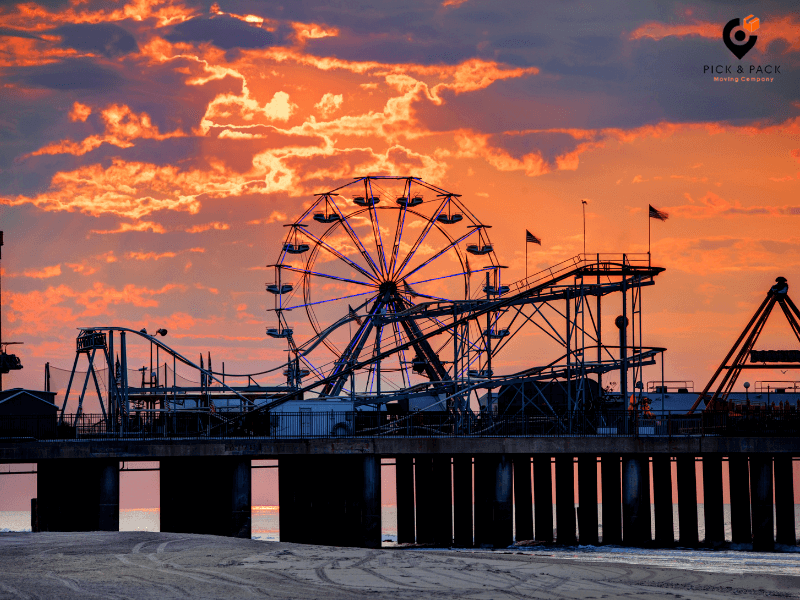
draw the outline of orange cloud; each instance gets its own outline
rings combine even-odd
[[[73,272],[82,274],[86,276],[91,275],[97,272],[97,268],[87,265],[85,261],[81,263],[66,263],[66,266],[70,268]]]
[[[115,4],[89,6],[89,3],[81,0],[74,0],[64,10],[50,11],[46,8],[34,3],[20,3],[15,5],[13,10],[9,10],[3,14],[4,25],[29,31],[41,31],[62,23],[96,23],[120,21],[130,19],[136,21],[155,20],[156,26],[163,27],[181,22],[196,16],[197,12],[172,0],[135,0],[115,9]],[[94,6],[103,6],[99,10]]]
[[[659,240],[653,244],[653,260],[670,270],[676,270],[697,275],[738,272],[747,273],[765,272],[769,273],[780,272],[800,266],[800,246],[797,239],[781,241],[752,238],[737,238],[729,236],[716,236],[707,238],[668,238]]]
[[[101,112],[102,118],[105,124],[105,134],[89,136],[80,142],[65,140],[47,145],[26,156],[65,154],[83,155],[97,148],[104,143],[126,148],[134,146],[133,140],[139,138],[161,140],[176,137],[183,137],[185,134],[179,130],[169,133],[161,134],[148,115],[144,112],[137,116],[127,105],[115,105],[110,106]],[[71,121],[80,120],[85,121],[91,112],[91,108],[76,102],[70,115]]]
[[[6,310],[4,314],[15,334],[38,334],[63,329],[67,324],[78,326],[86,324],[85,320],[99,316],[111,314],[110,307],[114,305],[127,304],[137,307],[150,308],[159,306],[156,297],[175,291],[186,291],[186,286],[171,284],[155,289],[129,284],[120,289],[116,289],[101,282],[95,282],[90,289],[78,291],[66,285],[52,286],[43,291],[37,290],[25,293],[15,292],[6,292],[5,297]]]
[[[277,222],[283,222],[287,221],[287,215],[278,211],[274,211],[265,219],[258,219],[247,221],[247,224],[250,225],[269,224]]]
[[[327,37],[334,37],[339,35],[339,30],[334,27],[328,27],[312,23],[307,24],[298,22],[293,22],[291,25],[295,31],[295,35],[297,40],[300,44],[304,44],[309,39],[317,39]]]
[[[136,223],[120,223],[117,229],[111,230],[92,230],[91,233],[102,234],[122,233],[132,231],[151,231],[154,233],[167,233],[163,226],[157,223],[146,221],[141,221]],[[117,260],[112,253],[111,259],[107,262],[113,262]]]
[[[74,171],[56,173],[52,178],[49,190],[33,197],[19,196],[12,198],[0,196],[0,204],[14,206],[29,203],[48,211],[77,211],[94,216],[108,213],[132,219],[137,219],[160,210],[172,210],[185,211],[193,214],[199,211],[199,196],[220,197],[236,196],[258,188],[259,181],[228,172],[222,164],[214,163],[210,171],[184,170],[172,165],[161,166],[138,162],[127,162],[116,157],[108,167],[98,164],[83,166]],[[163,227],[139,224],[131,225],[122,223],[119,229],[111,232],[152,229],[163,234]]]
[[[90,114],[91,114],[92,110],[90,106],[82,104],[76,101],[69,115],[70,120],[74,122],[80,121],[84,123]]]
[[[162,258],[171,258],[178,255],[174,252],[157,253],[155,252],[129,252],[124,256],[128,259],[143,261],[153,260],[156,261]]]
[[[743,206],[738,202],[730,202],[711,192],[707,192],[705,196],[696,201],[688,193],[684,196],[693,204],[673,206],[666,209],[670,216],[678,216],[691,219],[700,219],[726,217],[755,216],[800,216],[800,207],[791,205],[779,206]]]
[[[26,277],[40,279],[44,279],[62,275],[61,266],[59,263],[58,265],[50,266],[38,270],[34,269],[31,269],[23,271],[22,275]]]
[[[217,230],[226,230],[230,229],[230,225],[226,223],[218,222],[205,223],[207,224],[196,225],[185,229],[186,232],[191,233],[199,233],[207,231],[212,229]]]
[[[151,261],[149,260],[157,261],[163,258],[174,258],[180,253],[184,253],[188,252],[195,253],[201,253],[205,252],[205,248],[192,248],[179,252],[165,252],[161,253],[153,252],[129,252],[125,255],[125,259],[143,261]]]
[[[314,105],[317,110],[319,110],[322,115],[326,117],[339,109],[343,102],[343,94],[335,95],[331,93],[325,93],[319,102]]]
[[[716,39],[720,37],[724,23],[720,22],[696,21],[691,23],[673,24],[654,22],[647,23],[639,27],[628,36],[632,40],[649,38],[657,41],[670,36],[680,37],[695,36]],[[781,39],[787,42],[789,46],[784,53],[800,49],[800,37],[797,33],[800,26],[800,18],[793,16],[786,16],[777,18],[771,18],[766,21],[762,20],[758,35],[769,41]],[[767,44],[757,44],[755,49],[763,52]]]
[[[206,286],[200,283],[196,283],[195,288],[202,290],[208,291],[210,293],[215,295],[219,294],[219,290],[216,288]]]

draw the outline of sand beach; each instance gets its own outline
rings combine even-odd
[[[499,600],[508,598],[571,599],[637,598],[800,598],[800,577],[768,573],[726,573],[615,562],[596,562],[514,550],[462,552],[442,550],[385,549],[373,550],[317,546],[183,534],[135,532],[106,533],[0,533],[0,598],[22,599],[45,598],[71,599],[76,598],[158,599],[171,598],[221,599],[242,598],[343,599],[356,598],[453,598]]]

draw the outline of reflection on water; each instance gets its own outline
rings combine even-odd
[[[655,567],[670,568],[733,574],[754,573],[800,576],[800,552],[784,553],[758,553],[743,551],[721,551],[674,549],[666,550],[621,548],[613,547],[589,547],[579,546],[574,548],[521,548],[513,553],[573,560],[584,562],[617,562]]]

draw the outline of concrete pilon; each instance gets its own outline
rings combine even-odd
[[[775,454],[774,461],[775,503],[776,533],[776,540],[777,544],[792,545],[797,544],[794,508],[793,478],[792,457],[788,454]]]
[[[625,546],[648,546],[651,542],[650,489],[649,480],[649,458],[645,455],[623,455],[622,460],[622,495],[623,517],[623,538]]]
[[[547,455],[537,454],[533,456],[533,467],[535,518],[535,540],[541,542],[553,542],[553,508],[552,485],[551,456]]]
[[[433,494],[432,503],[434,508],[433,521],[434,545],[442,547],[452,547],[453,540],[452,521],[453,517],[452,498],[452,472],[450,456],[437,454],[433,459]]]
[[[672,492],[672,480],[671,457],[664,454],[652,456],[655,535],[656,546],[667,547],[674,545],[674,526]]]
[[[250,460],[236,457],[180,457],[160,460],[160,505],[161,531],[166,532],[206,534],[250,539],[251,535],[251,469]]]
[[[491,455],[482,454],[474,456],[474,546],[479,547],[492,547],[493,512],[492,505],[494,483],[493,478]]]
[[[577,541],[575,534],[575,463],[572,456],[561,454],[556,456],[556,542],[569,546],[574,545]]]
[[[679,545],[687,547],[695,547],[698,543],[697,491],[696,486],[696,476],[695,457],[690,454],[678,454],[676,458],[676,469],[678,500],[679,530]]]
[[[472,547],[473,543],[473,470],[472,459],[470,455],[459,454],[453,457],[454,519],[454,546],[459,547]]]
[[[752,517],[753,543],[753,549],[760,551],[774,551],[773,489],[773,473],[772,456],[767,454],[755,454],[750,456],[751,513]]]
[[[37,465],[37,501],[38,525],[40,531],[119,531],[119,459],[62,459],[56,460],[40,461]]]
[[[620,455],[602,455],[601,460],[602,519],[602,540],[604,544],[622,544],[621,476]]]
[[[743,454],[730,454],[728,462],[730,490],[731,523],[732,533],[732,542],[736,544],[752,543],[751,527],[750,492],[748,457]]]
[[[576,520],[574,496],[575,492],[574,471],[574,461],[571,455],[556,455],[555,461],[556,520],[557,543],[564,545],[574,545],[576,541]]]
[[[380,547],[381,540],[380,497],[380,458],[374,455],[364,456],[307,456],[283,457],[279,459],[280,539],[288,542],[375,548]]]
[[[397,519],[398,543],[415,543],[415,523],[414,476],[413,457],[406,455],[397,455],[396,460],[396,467],[395,471],[396,481]]]
[[[527,455],[513,455],[514,496],[515,524],[515,537],[517,541],[533,540],[533,515],[531,469],[531,457]]]
[[[579,496],[578,519],[579,540],[582,545],[597,545],[598,541],[597,478],[597,456],[590,454],[583,454],[578,457],[578,492]]]
[[[475,456],[475,545],[481,547],[509,547],[513,542],[512,485],[512,463],[508,456],[491,454]]]
[[[435,512],[436,508],[435,497],[435,482],[433,472],[433,455],[416,455],[415,460],[415,477],[416,539],[417,543],[431,544],[435,542]]]
[[[702,457],[705,535],[705,544],[717,546],[725,543],[724,526],[723,497],[722,456],[717,454],[704,454]]]

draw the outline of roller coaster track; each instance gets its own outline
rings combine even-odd
[[[333,374],[298,389],[290,391],[255,409],[250,413],[267,412],[307,392],[326,385],[347,375],[477,318],[520,305],[567,297],[570,293],[574,296],[575,285],[564,284],[571,278],[595,278],[598,282],[597,289],[587,294],[603,294],[618,290],[622,282],[610,282],[610,277],[621,277],[630,287],[651,285],[653,277],[664,271],[663,267],[653,267],[648,260],[631,260],[624,254],[598,255],[579,255],[510,285],[507,295],[492,299],[479,299],[451,302],[434,301],[420,304],[391,318],[395,319],[450,318],[450,322],[443,322],[437,327],[421,332],[420,336],[382,351],[364,360],[342,366]],[[553,365],[545,376],[548,366],[526,370],[530,378],[554,377],[560,372]],[[613,362],[604,362],[594,367],[592,372],[603,372],[619,367]],[[641,361],[664,349],[647,349],[631,359]],[[485,387],[493,387],[508,378],[499,378],[485,382]],[[600,277],[609,278],[609,284],[599,284]],[[516,379],[522,379],[518,373]]]

